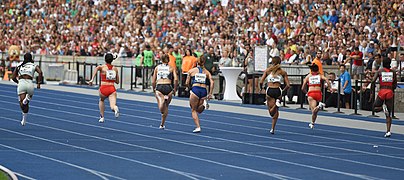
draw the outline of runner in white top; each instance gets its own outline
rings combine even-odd
[[[27,52],[24,56],[24,61],[14,70],[12,78],[13,81],[18,84],[17,91],[19,97],[20,105],[22,112],[22,118],[21,125],[25,125],[29,108],[29,102],[32,98],[34,93],[34,87],[33,80],[35,72],[39,73],[37,84],[37,88],[40,89],[40,85],[43,77],[42,72],[39,66],[35,65],[31,54]]]
[[[160,112],[161,112],[161,123],[159,127],[161,129],[165,129],[165,121],[168,114],[168,107],[171,101],[172,97],[175,93],[177,89],[178,83],[178,78],[174,68],[168,65],[169,61],[169,56],[166,54],[164,54],[161,59],[162,59],[162,64],[157,66],[154,71],[152,79],[153,92],[154,90],[155,94]],[[172,82],[173,80],[174,82],[174,88],[171,86]]]

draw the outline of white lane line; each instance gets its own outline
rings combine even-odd
[[[342,141],[346,142],[363,144],[368,145],[373,145],[375,144],[348,140],[342,139],[325,137],[321,137],[313,135],[308,134],[296,133],[290,131],[286,131],[278,130],[280,132],[292,134],[296,134],[304,136],[320,138],[322,139]],[[354,133],[350,133],[346,132],[329,130],[323,129],[316,129],[316,131],[329,132],[339,134],[369,138],[380,140],[385,140],[385,138],[375,136],[371,136]],[[250,122],[259,123],[264,125],[268,125],[268,122],[266,121],[255,120],[233,116],[231,116],[231,119],[236,119],[245,121]],[[243,127],[250,127],[256,129],[263,129],[249,126],[247,126],[218,122],[213,120],[209,120],[209,118],[207,118],[203,121],[221,124],[238,126]],[[157,108],[154,106],[136,104],[123,102],[119,102],[119,104],[127,105],[136,107]],[[77,97],[72,95],[60,94],[60,96],[72,97],[73,98],[85,99],[94,101],[96,98]],[[139,111],[137,112],[156,114],[161,115],[154,111],[145,111],[136,109],[128,109],[131,111]],[[211,113],[208,111],[203,113],[208,116],[212,116],[220,118],[224,116]],[[278,126],[292,127],[294,128],[303,129],[303,127],[299,126],[279,124]],[[66,99],[58,99],[60,100],[70,102],[80,103],[85,104],[81,101],[78,101]],[[190,113],[188,111],[177,109],[170,109],[170,111],[174,111],[186,113]],[[385,147],[395,149],[404,150],[404,148],[401,148],[393,146],[383,145]],[[404,142],[404,140],[397,139],[393,139],[393,138],[388,140],[391,141]],[[36,95],[42,98],[53,99],[49,97],[38,95]],[[170,116],[174,116],[184,118],[183,116],[179,116],[174,114],[170,114]],[[40,92],[44,94],[54,95],[54,94],[46,92]],[[258,116],[264,119],[269,117],[264,117]],[[94,105],[94,103],[84,103],[89,104]],[[8,91],[2,91],[5,92],[11,93]],[[83,95],[82,93],[78,95]],[[189,118],[191,117],[184,117]],[[288,120],[290,119],[285,119]]]
[[[292,150],[288,149],[262,145],[251,143],[234,140],[222,138],[214,137],[204,135],[200,135],[207,138],[214,139],[222,141],[231,142],[240,144],[253,146],[266,148],[295,153],[312,156],[319,157],[347,162],[364,165],[381,168],[395,170],[400,171],[404,171],[404,169],[388,166],[371,163],[356,161],[348,159],[334,157],[299,151]],[[214,128],[205,128],[207,129],[211,129],[223,132],[230,133],[246,135],[256,137],[270,139],[274,139],[286,141],[290,141],[292,140],[287,140],[276,138],[268,138],[270,137],[246,133],[242,133]],[[90,111],[98,111],[94,109],[64,105],[59,104],[55,103],[51,103],[49,104],[64,106],[72,108],[76,108],[83,109]],[[160,120],[151,118],[143,117],[136,116],[127,114],[123,114],[123,116],[128,116],[137,118],[141,118],[154,121],[160,122]],[[114,121],[118,123],[133,125],[149,128],[149,126],[142,125],[120,121]],[[72,112],[63,112],[66,113],[86,117],[93,118],[93,116],[85,115]],[[291,143],[298,143],[308,145],[313,145],[322,147],[325,145],[319,145],[310,143],[306,143],[294,141]],[[356,150],[342,148],[340,149],[353,152],[358,153],[365,152]],[[188,134],[181,131],[169,130],[175,132],[182,134]],[[328,148],[337,148],[332,146],[325,146]],[[371,155],[381,155],[375,153],[371,153]],[[386,156],[396,158],[396,156],[392,156],[384,155]],[[52,110],[50,111],[61,112],[57,110]],[[370,153],[366,152],[364,154],[368,155]],[[176,123],[176,124],[184,125],[180,123]],[[44,101],[40,103],[45,103]],[[36,107],[40,109],[42,108]]]
[[[231,140],[225,139],[219,139],[226,141],[230,141],[247,145],[262,147],[280,150],[289,152],[302,154],[325,158],[330,159],[339,160],[347,162],[376,167],[390,169],[395,170],[402,171],[403,169],[387,166],[380,165],[367,163],[363,162],[355,161],[347,159],[338,158],[327,156],[320,155],[309,153],[295,151],[287,149],[271,147],[259,145],[251,143],[246,143],[238,141]],[[69,107],[72,108],[77,108],[77,107],[65,105],[54,103],[49,103],[51,104]],[[254,135],[243,133],[241,133],[242,134],[258,137],[260,137],[256,135]],[[85,107],[86,110],[93,111],[97,111],[97,110],[86,108]],[[77,115],[81,115],[82,114],[72,113],[73,114]],[[155,119],[147,118],[146,119],[154,120]],[[217,130],[224,131],[226,130],[217,129]],[[204,136],[210,138],[214,138],[216,137],[212,137]],[[143,117],[139,117],[135,116],[138,118],[145,118]],[[232,132],[233,134],[233,131],[225,131],[228,132]],[[84,109],[82,108],[78,107],[81,109]],[[211,128],[209,129],[213,129],[215,128]],[[267,138],[269,137],[265,137],[263,138]],[[81,102],[76,102],[79,103]],[[236,133],[239,134],[240,134],[240,133]],[[316,145],[319,146],[321,145]],[[375,154],[378,155],[380,154]],[[394,156],[389,156],[392,157]]]
[[[5,173],[7,177],[11,178],[11,180],[18,180],[18,179],[15,173],[7,168],[3,166],[0,165],[0,170],[2,173],[0,174],[4,174]]]
[[[23,133],[17,132],[10,130],[2,128],[0,128],[0,130],[15,134],[40,140],[73,148],[82,150],[87,152],[91,152],[99,154],[106,156],[113,157],[119,159],[126,160],[132,162],[159,169],[171,172],[180,175],[187,177],[191,179],[196,179],[201,178],[211,180],[211,178],[208,178],[190,173],[185,172],[172,169],[139,161],[132,159],[106,153],[99,151],[86,148],[82,147],[55,141],[49,139]],[[45,126],[33,123],[29,123],[35,126],[42,127],[59,131],[68,132],[72,134],[76,134],[74,133],[60,129],[51,127],[49,126]],[[98,174],[103,174],[119,179],[123,179],[125,178],[120,178],[116,176],[110,175],[109,174],[93,170],[91,171],[98,172]],[[12,119],[8,118],[0,117],[2,119],[19,122],[19,120]],[[14,150],[18,150],[17,149],[10,146],[0,144],[2,146],[7,147]],[[29,154],[37,156],[42,157],[42,155],[36,155],[38,154],[28,152],[27,154]],[[56,162],[64,163],[66,162],[58,160]],[[17,151],[23,152],[23,150],[19,150]],[[80,133],[79,133],[75,135],[80,135]],[[80,167],[82,166],[78,166],[76,167]],[[194,178],[197,177],[199,178]]]
[[[53,158],[37,154],[10,146],[6,145],[0,143],[0,146],[16,151],[34,156],[49,160],[59,163],[67,165],[78,169],[83,170],[96,176],[104,180],[108,180],[109,179],[105,177],[98,171],[87,168],[77,165],[60,160]],[[123,180],[125,179],[121,178],[115,176],[110,175],[108,176],[118,179]],[[15,133],[15,132],[0,128],[0,130],[4,130],[8,132]]]
[[[35,178],[31,177],[30,177],[26,175],[20,174],[22,173],[15,172],[16,175],[25,179],[32,180],[37,180]]]
[[[319,144],[309,143],[297,141],[279,138],[263,136],[259,136],[247,133],[236,132],[224,130],[223,129],[211,128],[207,127],[204,129],[210,129],[225,132],[231,132],[231,133],[247,135],[251,136],[260,137],[268,139],[274,139],[288,142],[314,146],[333,149],[348,151],[352,152],[368,154],[371,155],[387,157],[396,159],[400,159],[404,160],[404,158],[402,157],[391,156],[383,154],[373,153],[357,150],[345,148],[341,148],[332,146]],[[41,103],[62,106],[72,108],[80,109],[84,109],[90,111],[95,111],[99,111],[94,109],[89,108],[72,106],[63,104],[48,102],[42,101],[38,101],[38,103]],[[262,128],[258,128],[249,126],[241,125],[226,123],[215,121],[205,120],[214,123],[222,124],[230,126],[236,126],[256,129],[265,130]],[[129,114],[123,114],[123,116],[128,116],[132,117],[145,119],[150,120],[156,120],[156,121],[160,122],[160,119],[155,119],[142,116],[133,115]],[[135,109],[131,109],[122,107],[119,109],[124,110],[129,110],[126,112],[135,111],[139,111],[143,113],[154,113],[156,112],[144,111]],[[369,143],[365,143],[357,141],[345,140],[347,142],[366,145],[371,145],[373,146],[375,144]],[[189,118],[191,117],[172,114],[169,116],[174,116],[182,118]],[[91,105],[95,104],[81,102],[77,101],[74,101],[75,103]],[[313,138],[321,138],[323,137],[319,136],[309,135]],[[335,138],[327,138],[330,139],[340,141],[345,141],[340,139]],[[291,133],[293,134],[304,135],[306,134],[298,133]],[[78,115],[82,115],[83,114],[79,114],[71,112],[74,114]],[[395,148],[398,149],[403,150],[403,148],[397,148],[399,147]],[[112,112],[106,111],[106,113],[110,113]],[[387,147],[387,145],[383,145],[383,147]],[[2,96],[4,97],[9,98],[8,96]],[[121,123],[120,121],[116,121],[116,122]],[[186,126],[191,126],[187,124]],[[176,123],[179,124],[183,124],[181,123]],[[54,110],[58,112],[60,111]]]
[[[224,149],[190,143],[164,138],[162,138],[141,134],[117,129],[104,127],[96,126],[89,124],[76,122],[60,118],[56,118],[37,114],[31,114],[38,116],[59,121],[69,122],[72,123],[87,126],[121,132],[149,138],[158,139],[177,143],[182,144],[204,148],[225,152],[252,157],[284,163],[313,169],[320,170],[353,177],[364,179],[372,179],[372,177],[365,176],[365,175],[349,173],[346,172],[319,167],[298,163],[272,158],[266,157],[245,153]],[[118,143],[122,143],[126,145],[144,148],[150,149],[147,147],[145,147],[131,144],[117,141],[108,139],[102,138],[103,140],[110,141]],[[74,114],[85,117],[90,117],[94,118],[94,116],[83,115],[76,113],[62,111],[52,110],[63,113]],[[196,157],[186,155],[178,154],[178,155],[187,157],[195,159]],[[46,110],[50,110],[46,108],[42,108],[34,106],[36,108]],[[199,160],[207,161],[211,162],[211,160],[208,160],[197,158]],[[88,136],[90,135],[81,134],[84,136]],[[161,152],[167,153],[167,151],[163,151]],[[11,110],[11,111],[18,112],[18,111]],[[100,137],[93,137],[98,139]],[[218,163],[214,161],[211,163]],[[5,108],[0,108],[1,110]],[[65,131],[64,129],[60,131]],[[235,168],[240,168],[236,166]],[[157,149],[155,150],[162,151]],[[233,165],[230,166],[234,167]]]

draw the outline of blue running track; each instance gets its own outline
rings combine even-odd
[[[41,89],[36,91],[31,103],[28,121],[25,127],[20,125],[21,115],[14,86],[0,84],[0,164],[15,172],[22,179],[195,179],[351,179],[401,179],[404,175],[404,136],[397,134],[388,139],[382,137],[382,132],[353,129],[335,126],[319,125],[313,130],[309,129],[305,123],[282,119],[282,111],[278,122],[276,134],[272,136],[268,131],[271,121],[269,117],[265,117],[208,110],[201,115],[202,134],[192,134],[194,126],[189,107],[170,106],[170,111],[166,123],[166,130],[159,130],[160,116],[155,101],[145,102],[117,99],[122,114],[118,120],[114,118],[106,102],[106,119],[104,124],[98,123],[98,96]],[[376,123],[385,124],[381,121]]]

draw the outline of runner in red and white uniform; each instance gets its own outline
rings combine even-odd
[[[372,80],[372,87],[374,87],[377,79],[379,80],[380,88],[379,93],[378,91],[377,97],[374,103],[374,109],[377,113],[383,110],[386,116],[386,122],[387,130],[385,134],[385,137],[390,137],[391,135],[391,128],[392,120],[391,113],[393,108],[394,98],[393,100],[394,94],[394,90],[396,89],[397,85],[397,78],[396,74],[394,70],[391,70],[390,63],[391,65],[391,59],[387,57],[384,57],[382,63],[383,61],[383,68],[378,70],[374,76]]]
[[[330,83],[327,78],[323,75],[319,73],[319,67],[315,64],[313,64],[309,66],[311,71],[312,72],[305,77],[301,90],[305,93],[306,93],[306,84],[309,86],[307,94],[308,98],[309,106],[312,112],[312,120],[310,124],[309,123],[309,127],[313,129],[317,116],[317,114],[320,109],[320,108],[325,107],[325,104],[321,102],[322,98],[322,82],[326,82],[328,86],[326,87],[330,88],[331,87]]]
[[[97,66],[92,76],[92,78],[89,84],[91,86],[98,71],[100,71],[101,79],[101,84],[99,90],[100,102],[99,100],[100,116],[99,122],[102,123],[104,122],[104,117],[105,105],[104,100],[109,97],[110,106],[111,110],[115,113],[115,117],[118,118],[119,116],[119,110],[117,105],[116,104],[117,95],[114,83],[119,84],[119,80],[118,69],[111,64],[113,60],[114,60],[118,57],[117,56],[110,53],[105,54],[105,60],[106,64],[105,65]]]

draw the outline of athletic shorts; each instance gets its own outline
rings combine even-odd
[[[158,91],[162,93],[163,95],[167,95],[173,91],[173,89],[171,85],[172,84],[157,84],[156,89],[156,91]]]
[[[198,86],[193,86],[191,90],[195,95],[199,97],[199,99],[200,99],[207,96],[207,92],[206,88]]]
[[[313,91],[309,91],[307,95],[310,97],[311,97],[317,101],[320,102],[322,99],[322,92],[319,90],[315,90]]]
[[[277,99],[280,97],[281,97],[282,93],[281,89],[279,88],[270,88],[268,87],[266,91],[267,96]]]
[[[32,97],[34,93],[34,85],[32,80],[28,79],[19,79],[17,90],[18,95],[25,94],[23,93],[30,95]]]
[[[355,65],[353,63],[352,68],[352,74],[354,75],[358,75],[364,72],[364,66],[361,66]]]
[[[107,97],[111,95],[112,93],[116,92],[115,86],[113,85],[101,85],[99,90],[101,94]]]
[[[390,89],[380,89],[380,91],[378,92],[378,96],[381,100],[385,101],[383,100],[387,100],[393,98],[394,94],[394,92]]]

